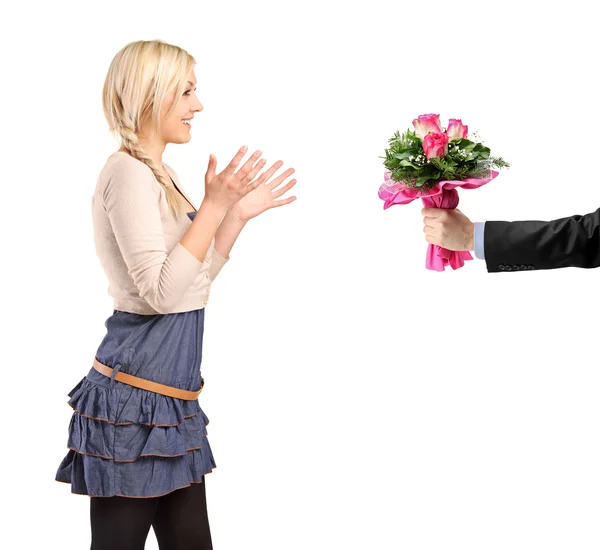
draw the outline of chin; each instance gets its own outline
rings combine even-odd
[[[182,144],[187,143],[191,140],[192,136],[189,134],[186,136],[175,136],[171,139],[168,141],[171,143],[178,144]]]

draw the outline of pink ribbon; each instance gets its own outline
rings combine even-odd
[[[392,180],[390,176],[391,172],[386,170],[384,176],[385,180],[379,189],[379,197],[384,201],[384,210],[395,204],[407,204],[418,198],[422,200],[424,206],[428,208],[435,208],[454,209],[458,206],[459,200],[457,188],[472,189],[480,187],[498,176],[499,172],[492,170],[492,177],[485,179],[468,178],[464,180],[445,180],[440,182],[428,191],[425,192],[407,187],[405,184]],[[455,270],[463,266],[466,260],[473,260],[469,251],[454,251],[429,243],[426,258],[426,269],[438,271],[443,271],[448,265]]]

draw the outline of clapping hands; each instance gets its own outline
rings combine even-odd
[[[206,192],[206,197],[231,211],[241,222],[245,222],[272,208],[289,204],[296,200],[295,196],[279,199],[296,184],[297,180],[293,179],[284,184],[285,180],[296,171],[292,168],[288,169],[277,177],[273,178],[276,171],[283,166],[283,161],[278,161],[256,179],[257,174],[264,168],[266,161],[260,158],[262,152],[257,150],[236,173],[235,170],[240,163],[247,149],[242,147],[226,168],[220,174],[216,175],[216,158],[211,154],[205,180]]]

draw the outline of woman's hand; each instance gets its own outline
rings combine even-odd
[[[209,162],[205,178],[205,195],[204,199],[222,209],[226,210],[259,186],[265,180],[263,176],[254,181],[252,179],[264,164],[264,160],[252,167],[261,155],[261,151],[256,151],[236,173],[235,171],[247,150],[247,146],[243,146],[224,170],[216,176],[216,157],[210,155]]]
[[[292,188],[297,183],[296,179],[291,180],[282,187],[278,189],[285,179],[292,175],[296,171],[292,168],[288,169],[276,178],[271,181],[263,182],[270,179],[277,170],[283,165],[283,161],[277,161],[265,172],[258,178],[259,185],[255,187],[252,191],[248,193],[233,206],[232,212],[241,222],[245,223],[250,219],[255,217],[269,209],[285,205],[294,201],[297,197],[293,196],[284,199],[276,200]],[[246,179],[254,177],[254,170],[249,175]],[[246,185],[255,185],[253,182]],[[264,166],[264,160],[262,162]]]

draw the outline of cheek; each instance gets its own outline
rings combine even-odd
[[[185,112],[190,112],[181,108],[184,107],[180,104],[173,113],[170,114],[164,121],[165,127],[171,129],[171,130],[176,129],[182,125],[182,119],[186,117]]]
[[[175,132],[179,132],[183,128],[182,117],[176,116],[171,116],[165,123],[165,128],[166,132],[170,133]]]

